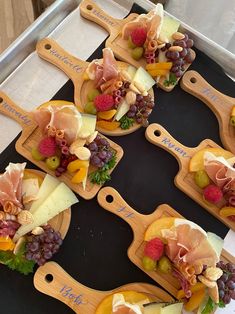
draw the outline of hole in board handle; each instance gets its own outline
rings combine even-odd
[[[51,283],[53,280],[53,275],[52,274],[48,274],[45,276],[45,280],[47,283]]]
[[[108,195],[106,196],[106,200],[108,203],[112,203],[113,201],[113,196],[112,195]]]
[[[195,77],[191,77],[190,80],[190,82],[195,83],[197,82],[197,79]]]
[[[49,44],[47,44],[44,46],[46,50],[50,50],[51,49],[51,45]]]
[[[3,98],[0,97],[0,103],[4,102],[3,101]]]
[[[91,11],[93,8],[93,6],[89,4],[90,5],[87,5],[86,9],[87,7],[87,10]]]
[[[160,130],[156,130],[155,129],[154,134],[156,137],[160,137],[161,135],[161,131]]]

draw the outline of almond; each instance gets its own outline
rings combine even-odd
[[[163,44],[159,44],[157,48],[160,49],[165,47],[166,43],[161,43]]]
[[[22,225],[24,225],[28,224],[33,223],[34,219],[32,213],[31,213],[27,210],[23,210],[18,214],[17,218],[18,222]]]
[[[202,275],[199,275],[198,277],[199,281],[200,281],[206,286],[209,288],[213,288],[218,284],[214,281],[212,281],[208,279]]]
[[[139,94],[141,93],[135,85],[131,83],[129,87],[129,89],[133,91],[134,93]]]
[[[182,47],[178,46],[172,46],[167,50],[171,51],[175,51],[180,52],[184,49]]]
[[[44,229],[41,227],[38,227],[34,228],[31,232],[32,234],[37,235],[42,235],[40,234],[44,233]]]
[[[223,271],[219,268],[215,267],[208,267],[203,273],[204,276],[208,279],[212,281],[216,281],[223,275]]]
[[[175,32],[172,36],[173,39],[176,40],[181,40],[185,38],[185,35],[183,33],[179,32]]]
[[[78,159],[83,160],[89,160],[89,159],[91,155],[91,153],[89,149],[85,147],[78,147],[75,151],[74,153],[77,157]]]
[[[136,100],[136,93],[130,90],[131,91],[128,91],[125,97],[125,99],[128,105],[132,105],[135,104]]]

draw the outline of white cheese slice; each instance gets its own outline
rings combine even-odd
[[[182,312],[183,307],[183,303],[177,303],[173,304],[166,306],[162,308],[161,307],[161,312],[159,313],[164,314],[181,314]]]
[[[75,195],[64,183],[60,183],[53,191],[35,211],[33,214],[33,219],[34,219],[33,223],[21,226],[17,231],[13,239],[14,242],[18,240],[22,236],[33,230],[33,229],[46,223],[51,219],[67,208],[74,204],[78,202],[78,200]]]
[[[44,179],[42,183],[38,192],[37,197],[36,195],[37,200],[33,202],[33,203],[30,209],[30,212],[33,214],[37,209],[45,200],[60,183],[61,182],[57,179],[48,174],[47,174]]]

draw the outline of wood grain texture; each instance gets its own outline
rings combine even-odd
[[[220,92],[210,85],[198,72],[194,71],[187,71],[184,75],[181,81],[180,85],[182,89],[189,93],[198,98],[208,106],[213,112],[216,116],[219,124],[220,136],[222,142],[225,148],[235,154],[235,129],[230,123],[230,117],[233,106],[235,106],[235,98],[230,97]]]
[[[145,245],[144,236],[145,232],[149,225],[158,219],[164,217],[168,217],[185,218],[172,208],[166,204],[163,204],[157,207],[153,213],[149,215],[144,215],[139,213],[129,206],[121,196],[114,188],[108,187],[103,187],[99,192],[97,196],[98,204],[106,210],[113,213],[118,216],[124,220],[129,224],[132,229],[133,233],[133,241],[128,249],[128,256],[131,261],[149,276],[175,297],[180,286],[178,280],[170,274],[163,274],[159,271],[147,271],[143,268],[142,263],[142,259],[144,255],[144,249]],[[235,262],[235,258],[227,252],[223,250],[221,255],[221,259],[225,261]]]
[[[0,53],[4,51],[34,20],[34,16],[32,4],[31,0],[0,0]]]
[[[181,190],[204,208],[211,214],[221,221],[227,226],[233,230],[235,230],[235,223],[229,219],[221,216],[219,213],[220,208],[213,204],[208,202],[204,202],[202,190],[196,184],[194,180],[194,173],[189,173],[189,163],[191,158],[194,154],[203,149],[213,147],[222,148],[217,144],[208,138],[204,140],[196,147],[190,148],[183,145],[176,140],[159,124],[153,123],[146,130],[145,136],[147,140],[153,144],[162,148],[174,156],[177,160],[179,164],[179,171],[176,176],[174,181],[176,186]]]
[[[84,112],[84,106],[87,102],[87,96],[89,91],[96,88],[94,81],[90,80],[84,80],[84,74],[87,68],[90,63],[79,59],[73,56],[66,51],[55,41],[49,38],[44,38],[37,43],[36,50],[40,57],[56,66],[61,70],[72,80],[74,87],[74,102],[80,112]],[[101,133],[108,136],[121,136],[129,134],[134,132],[139,129],[142,125],[135,122],[130,128],[125,130],[118,127],[117,129],[110,131],[103,128],[97,127],[97,130]],[[127,63],[118,61],[118,67],[120,70],[128,67]],[[149,92],[153,99],[154,95],[152,88]]]
[[[16,143],[16,151],[44,171],[48,173],[53,176],[55,176],[54,171],[48,169],[44,161],[37,161],[33,159],[31,154],[32,148],[37,147],[38,144],[41,138],[41,132],[34,120],[31,113],[24,110],[15,104],[7,95],[0,91],[0,113],[5,115],[14,120],[20,124],[22,128],[22,133],[20,137]],[[101,185],[91,183],[89,179],[87,181],[86,190],[83,189],[82,184],[75,184],[71,182],[72,175],[67,171],[60,176],[59,179],[69,186],[71,189],[85,199],[92,199],[97,193],[101,187]],[[116,152],[116,163],[114,167],[109,171],[110,175],[120,161],[124,153],[121,147],[114,142],[109,139],[107,139],[110,144],[111,148]],[[97,169],[93,168],[95,167],[90,166],[88,171],[89,173]]]
[[[153,301],[173,301],[173,298],[167,293],[159,288],[149,284],[141,283],[134,283],[128,284],[110,291],[100,291],[89,288],[81,284],[75,280],[67,273],[55,262],[48,262],[43,266],[38,268],[34,276],[34,285],[36,289],[43,293],[51,296],[61,301],[71,308],[75,313],[84,314],[94,314],[97,307],[104,298],[115,293],[123,291],[134,291],[141,292],[149,296]],[[66,287],[69,287],[70,293],[66,293]]]
[[[105,29],[106,29],[110,36],[106,41],[105,45],[113,50],[114,54],[118,59],[126,62],[138,68],[141,66],[145,69],[146,65],[146,60],[143,58],[137,61],[132,58],[131,53],[132,49],[128,48],[128,41],[123,39],[121,36],[121,31],[124,25],[129,22],[135,20],[138,14],[134,13],[130,14],[127,18],[121,20],[113,18],[105,12],[91,0],[83,0],[80,5],[80,14],[85,18],[91,21],[96,23]],[[175,85],[167,86],[164,85],[165,77],[162,76],[157,84],[160,88],[168,92],[174,89]],[[196,55],[195,51],[190,49],[192,55],[195,59]],[[191,64],[184,64],[185,72]],[[179,78],[177,82],[181,79]]]

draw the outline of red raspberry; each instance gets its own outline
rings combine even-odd
[[[163,254],[164,249],[164,245],[161,239],[157,238],[155,238],[147,242],[144,250],[144,254],[149,257],[153,260],[156,261],[160,259]]]
[[[97,95],[94,100],[95,108],[96,106],[97,111],[106,111],[111,109],[114,105],[114,101],[113,96],[106,94],[99,94],[101,95]]]
[[[54,156],[56,153],[56,142],[54,137],[45,137],[47,138],[43,138],[40,142],[38,148],[39,151],[43,156],[48,157]]]
[[[223,194],[222,192],[218,186],[214,185],[210,184],[212,185],[208,185],[204,190],[203,193],[205,200],[206,200],[211,203],[215,204],[222,200]]]
[[[131,39],[133,43],[134,44],[139,47],[143,46],[146,40],[147,36],[147,32],[145,28],[142,27],[138,27],[132,31],[130,37],[131,35]]]
[[[235,222],[235,215],[232,215],[230,216],[227,217],[232,221]]]

